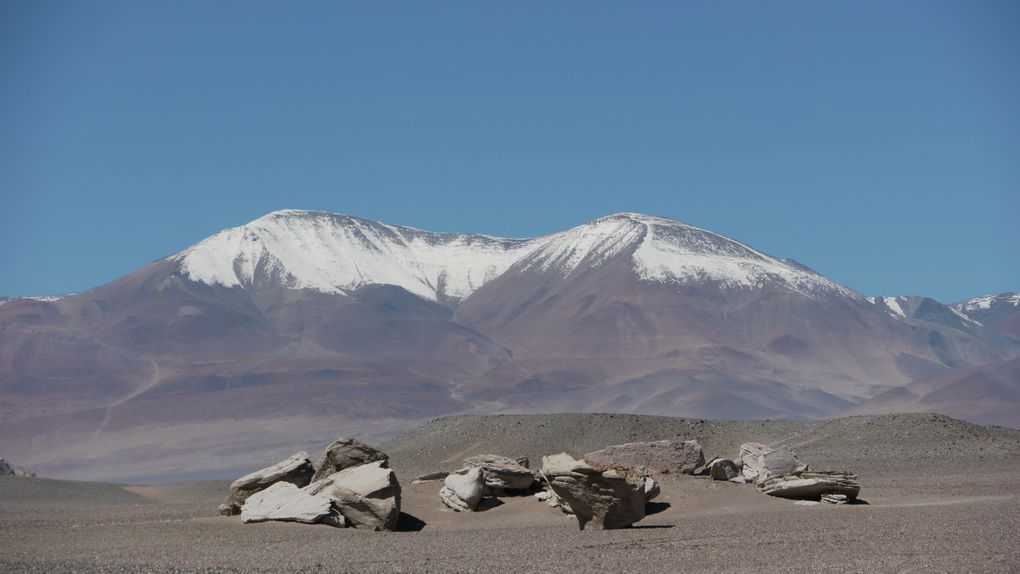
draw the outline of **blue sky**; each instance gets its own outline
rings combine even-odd
[[[107,282],[228,227],[280,208],[322,209],[436,230],[527,236],[563,229],[615,211],[637,211],[671,217],[717,231],[779,256],[794,258],[865,294],[927,294],[943,301],[1020,288],[1020,33],[1020,4],[1014,1],[750,2],[407,2],[9,1],[0,4],[0,295],[76,292]]]

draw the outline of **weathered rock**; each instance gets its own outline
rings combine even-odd
[[[791,475],[783,477],[774,477],[765,481],[760,487],[763,492],[772,496],[795,499],[820,500],[823,495],[844,495],[850,500],[856,500],[860,490],[860,484],[856,475],[846,472],[809,472],[805,471],[797,475]]]
[[[241,508],[241,518],[244,523],[271,521],[286,521],[310,524],[324,523],[341,527],[345,526],[345,520],[337,511],[329,498],[313,495],[288,482],[277,482],[265,489],[251,495]]]
[[[485,484],[483,472],[479,467],[469,467],[450,474],[445,478],[443,487],[440,491],[440,497],[445,505],[458,512],[468,512],[475,511],[482,497]]]
[[[291,483],[300,488],[309,484],[313,473],[313,468],[307,452],[298,452],[290,457],[273,465],[246,475],[234,481],[231,485],[226,503],[220,507],[220,513],[228,515],[235,515],[240,513],[242,506],[250,496],[279,482]]]
[[[740,458],[743,464],[742,475],[746,481],[762,485],[766,480],[798,474],[808,469],[807,465],[801,462],[791,450],[785,446],[773,448],[757,443],[746,443],[740,446]]]
[[[820,502],[832,504],[849,504],[849,499],[846,495],[842,494],[823,494],[820,498]]]
[[[735,463],[728,459],[717,458],[708,465],[709,469],[709,476],[714,480],[732,480],[740,475],[740,471]]]
[[[571,508],[582,531],[588,525],[596,529],[609,529],[624,528],[645,517],[645,475],[641,472],[633,469],[611,468],[603,471],[582,460],[576,459],[565,453],[543,457],[543,474],[548,478],[550,487],[559,498]]]
[[[698,441],[663,441],[630,443],[612,446],[586,454],[584,459],[598,468],[627,468],[634,469],[643,467],[650,471],[660,473],[676,473],[691,474],[694,470],[705,463],[704,454]]]
[[[410,484],[414,485],[419,484],[441,480],[445,479],[450,473],[445,471],[439,471],[437,472],[429,473],[416,477],[412,480]]]
[[[388,461],[388,455],[368,445],[350,437],[343,437],[330,444],[316,463],[312,482],[324,479],[330,475],[345,469],[364,464],[379,461]]]
[[[377,530],[395,530],[399,518],[401,489],[394,472],[386,466],[386,461],[377,461],[345,469],[322,480],[313,483],[305,489],[309,494],[327,497],[335,503],[341,513],[354,528]]]
[[[530,489],[535,480],[533,473],[527,468],[514,459],[497,455],[485,454],[470,457],[464,460],[466,466],[479,468],[482,472],[486,486],[492,495],[500,495],[507,490],[525,491]]]
[[[0,476],[32,477],[36,477],[35,473],[14,465],[8,461],[0,457]]]
[[[651,476],[646,476],[644,479],[644,483],[643,490],[646,501],[650,501],[657,497],[661,492],[660,486]]]

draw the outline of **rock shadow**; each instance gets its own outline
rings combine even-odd
[[[396,529],[397,532],[414,532],[421,531],[425,527],[427,523],[412,515],[402,512],[400,512]]]
[[[479,503],[476,509],[476,512],[483,512],[500,506],[506,503],[498,498],[494,497],[484,497]]]
[[[671,507],[670,503],[662,502],[647,502],[645,506],[645,516],[661,513]]]

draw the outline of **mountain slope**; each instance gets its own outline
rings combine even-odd
[[[351,434],[384,437],[419,420],[452,413],[607,411],[718,418],[804,418],[835,414],[860,401],[920,378],[1020,357],[1020,340],[962,312],[923,297],[868,299],[791,260],[773,257],[742,243],[677,221],[632,213],[613,214],[564,231],[528,239],[437,233],[328,213],[283,210],[223,232],[92,291],[54,300],[12,299],[0,304],[0,434],[9,455],[50,475],[89,478],[164,475],[183,477],[198,469],[219,468],[226,475],[245,466],[250,452],[286,456],[294,446]]]
[[[1020,358],[1005,362],[963,369],[917,381],[891,390],[849,408],[843,414],[849,415],[864,414],[881,414],[905,412],[936,412],[981,423],[1020,428]]]

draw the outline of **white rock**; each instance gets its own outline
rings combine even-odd
[[[324,522],[336,526],[345,526],[342,517],[338,517],[329,498],[312,495],[289,482],[278,482],[248,497],[241,509],[241,518],[243,523],[250,523],[268,521],[287,521],[314,524]]]
[[[482,497],[485,484],[484,474],[481,468],[475,467],[467,467],[448,475],[444,480],[444,485],[440,492],[440,497],[445,505],[458,512],[470,512],[476,510]]]
[[[327,497],[337,505],[341,514],[356,528],[376,530],[395,530],[399,518],[401,489],[393,470],[386,467],[386,461],[378,461],[345,469],[306,487],[306,491],[310,494]]]

